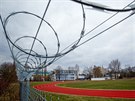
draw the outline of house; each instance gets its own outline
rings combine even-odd
[[[71,80],[76,80],[78,78],[78,74],[77,70],[73,70],[69,69],[71,70],[63,70],[55,71],[51,78],[53,81],[58,81]]]

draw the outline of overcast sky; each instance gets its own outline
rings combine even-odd
[[[112,60],[117,59],[121,62],[123,68],[126,65],[135,66],[135,14],[129,18],[123,22],[102,34],[90,41],[84,44],[68,54],[52,64],[52,65],[47,68],[53,69],[59,65],[65,67],[74,66],[77,64],[82,68],[88,66],[92,66],[94,65],[107,67]],[[82,10],[81,5],[73,2],[69,0],[52,0],[49,7],[44,19],[54,28],[58,35],[60,43],[60,51],[66,47],[71,44],[80,37],[80,35],[83,25],[83,14]],[[14,41],[18,38],[22,36],[35,36],[37,30],[39,25],[40,19],[30,15],[26,14],[18,14],[11,17],[8,22],[7,27],[7,31],[12,41]],[[14,12],[23,11],[30,12],[42,17],[46,7],[48,0],[0,0],[0,13],[3,19],[4,19],[10,14]],[[39,39],[43,42],[47,49],[48,55],[54,55],[57,50],[57,39],[52,29],[47,23],[43,22],[42,26],[37,37]],[[86,17],[85,34],[102,22],[114,14],[114,12],[102,12],[94,10],[89,9],[89,7],[84,6]],[[8,61],[12,61],[11,54],[4,35],[3,30],[1,23],[0,24],[0,64]],[[111,25],[122,19],[132,13],[128,12],[126,13],[120,13],[103,25],[97,29],[90,33],[80,41],[80,43],[97,34]],[[100,3],[108,6],[112,8],[122,8],[134,0],[94,0],[94,2]],[[33,41],[32,39],[27,38],[19,41],[17,44],[21,47],[25,49],[29,49]],[[45,52],[42,46],[37,41],[32,49],[41,54],[45,55]]]

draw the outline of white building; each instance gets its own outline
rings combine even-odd
[[[54,81],[58,81],[71,80],[75,80],[79,77],[78,76],[77,70],[59,70],[59,73],[57,73],[55,72],[52,76],[52,80]]]

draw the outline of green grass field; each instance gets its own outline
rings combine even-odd
[[[122,80],[114,80],[100,81],[76,81],[63,84],[59,84],[59,86],[70,87],[77,88],[81,88],[96,89],[119,89],[124,90],[122,89],[131,90],[135,90],[135,79],[124,79]]]
[[[60,100],[61,101],[135,101],[135,99],[120,99],[112,98],[108,98],[94,97],[90,97],[80,96],[66,95],[58,94],[50,93],[46,93],[47,99],[47,101],[51,101],[50,98],[51,100],[50,95],[52,96],[52,101],[59,101],[57,100],[59,96]]]
[[[32,87],[36,85],[43,84],[50,83],[50,81],[45,81],[47,82],[30,82],[30,87]]]
[[[59,84],[59,86],[72,87],[77,88],[81,88],[96,89],[124,89],[135,90],[135,79],[126,79],[124,80],[117,80],[101,81],[78,81],[68,82],[65,84]],[[53,93],[45,92],[46,96],[47,96],[47,100],[50,101],[51,97],[49,96],[52,96],[52,101],[57,101],[58,97],[60,98],[60,101],[135,101],[135,99],[125,99],[109,98],[93,97],[78,96],[70,95],[57,94]],[[48,82],[34,82],[30,84],[32,85],[36,85],[46,83],[50,83]]]

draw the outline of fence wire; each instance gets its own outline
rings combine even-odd
[[[4,34],[6,38],[13,58],[15,62],[18,79],[20,82],[20,100],[22,101],[56,101],[56,99],[54,100],[52,96],[47,97],[46,94],[40,91],[33,88],[30,88],[29,81],[32,75],[41,69],[45,68],[49,66],[53,63],[59,59],[72,51],[78,47],[100,35],[106,31],[117,25],[128,18],[135,14],[135,8],[134,6],[135,4],[133,4],[135,1],[132,2],[122,9],[116,9],[106,8],[106,6],[105,6],[90,2],[87,2],[83,0],[70,0],[71,2],[75,2],[80,6],[82,18],[82,27],[80,32],[80,36],[78,39],[68,46],[61,51],[60,52],[61,45],[59,37],[59,35],[52,25],[46,19],[46,13],[49,12],[49,8],[51,3],[53,2],[52,0],[48,0],[47,4],[44,11],[43,15],[41,18],[39,15],[26,11],[20,11],[14,12],[10,14],[5,18],[2,18],[1,14],[0,17],[3,29],[4,29]],[[12,33],[8,31],[8,25],[13,17],[17,16],[20,15],[25,15],[30,16],[39,20],[40,20],[39,25],[36,30],[35,35],[32,36],[30,35],[21,36],[17,38],[13,41],[11,34]],[[117,13],[113,15],[98,25],[92,30],[87,33],[85,32],[86,24],[86,17],[85,6],[91,6],[96,9],[99,9],[105,11],[112,11]],[[57,49],[56,52],[51,55],[48,52],[47,46],[38,38],[39,32],[44,22],[52,31],[55,37]],[[109,27],[95,35],[91,37],[87,40],[84,40],[82,43],[81,40],[94,30],[103,24],[108,21],[119,13],[122,12],[129,12],[133,11],[128,16],[120,20],[113,25],[110,25]],[[32,40],[31,45],[26,48],[23,48],[19,42],[23,40]],[[34,46],[37,42],[44,51],[43,54],[35,50],[34,51]],[[61,100],[60,99],[58,96],[57,101]],[[127,10],[127,7],[131,7],[129,8]]]

